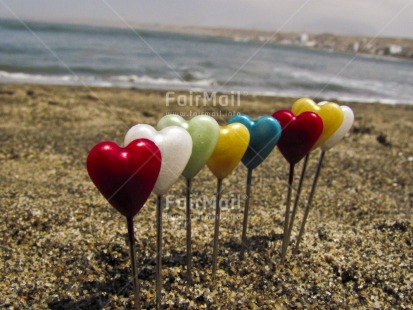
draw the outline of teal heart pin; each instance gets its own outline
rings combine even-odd
[[[278,121],[271,116],[262,116],[256,120],[253,120],[249,115],[241,114],[232,117],[228,122],[229,124],[234,123],[241,123],[249,130],[250,136],[250,141],[247,150],[242,158],[242,162],[248,170],[247,174],[246,191],[246,197],[244,209],[243,227],[241,241],[241,251],[240,256],[242,260],[247,246],[247,235],[248,217],[252,178],[252,171],[257,167],[265,160],[275,147],[281,135],[281,127]]]

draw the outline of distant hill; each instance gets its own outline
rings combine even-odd
[[[283,33],[255,30],[235,29],[215,28],[193,27],[176,26],[154,25],[136,25],[137,29],[188,34],[230,38],[236,41],[258,41],[263,43],[274,43],[290,45],[294,45],[339,52],[358,53],[401,58],[413,59],[413,39],[385,37],[351,36],[340,35],[328,33],[319,34],[305,33]]]

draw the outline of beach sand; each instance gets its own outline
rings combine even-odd
[[[230,207],[224,209],[221,220],[218,280],[214,285],[211,280],[211,266],[214,205],[203,200],[212,199],[217,182],[206,167],[193,181],[193,193],[198,203],[193,209],[194,286],[188,287],[185,282],[185,263],[184,180],[180,180],[170,191],[169,199],[175,202],[164,213],[164,284],[163,307],[188,309],[239,309],[364,308],[373,309],[390,308],[411,309],[413,302],[413,230],[412,217],[413,181],[413,106],[347,103],[355,111],[356,119],[349,136],[327,153],[300,253],[292,257],[290,246],[286,263],[282,266],[279,261],[286,196],[288,165],[276,149],[254,173],[249,228],[250,250],[245,260],[239,261],[239,253],[246,171],[242,163],[223,183],[223,198],[228,200]],[[129,252],[125,219],[110,206],[90,181],[85,166],[87,152],[99,141],[111,140],[121,143],[127,130],[137,123],[155,124],[166,112],[216,112],[219,124],[224,124],[234,112],[246,113],[254,117],[273,113],[277,109],[290,108],[296,98],[242,97],[239,107],[183,107],[165,104],[165,92],[152,90],[19,85],[0,85],[0,184],[0,309],[122,309],[132,306]],[[135,217],[138,262],[142,287],[142,308],[152,308],[155,304],[155,196],[152,195],[140,214]],[[302,205],[306,201],[320,152],[316,151],[311,156],[302,196]],[[297,223],[301,222],[303,210],[300,206]],[[294,245],[297,231],[296,225],[291,238]]]

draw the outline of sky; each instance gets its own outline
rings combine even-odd
[[[255,29],[284,32],[299,32],[322,33],[327,32],[348,35],[391,36],[413,38],[413,0],[234,0],[85,0],[79,1],[67,0],[0,0],[0,17],[13,19],[55,21],[68,23],[72,22],[81,23],[94,23],[126,26],[126,23],[137,24],[150,24]]]

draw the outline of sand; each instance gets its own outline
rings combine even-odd
[[[222,211],[218,281],[214,285],[211,280],[211,263],[214,207],[211,201],[217,183],[206,167],[193,181],[194,195],[198,203],[193,209],[194,286],[187,286],[185,282],[185,229],[183,201],[184,180],[180,180],[170,191],[169,199],[173,202],[164,212],[164,280],[163,307],[178,309],[275,309],[326,308],[411,309],[413,305],[413,231],[412,216],[413,182],[413,106],[348,103],[354,110],[357,119],[349,135],[327,154],[300,253],[293,257],[290,246],[285,265],[279,263],[286,194],[288,166],[277,150],[254,172],[249,231],[250,249],[245,260],[239,261],[239,253],[246,170],[241,164],[223,183],[223,196],[230,206]],[[93,145],[106,139],[121,143],[127,130],[137,123],[155,124],[167,112],[219,112],[218,121],[223,125],[231,113],[247,113],[254,117],[269,114],[280,108],[289,108],[296,98],[242,97],[240,107],[182,107],[165,104],[165,92],[150,90],[19,85],[0,85],[0,185],[0,309],[122,309],[132,307],[130,268],[125,219],[108,204],[90,181],[85,168],[85,158]],[[137,253],[142,289],[142,308],[154,308],[155,208],[155,198],[152,194],[141,213],[136,216]],[[316,151],[311,157],[302,197],[304,205],[320,153]],[[294,246],[297,231],[296,225],[291,241]],[[301,221],[303,210],[300,206],[297,223]]]

